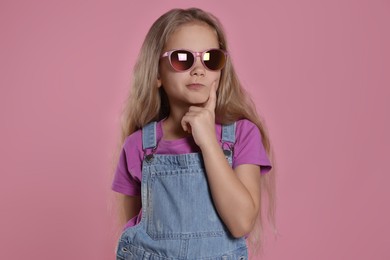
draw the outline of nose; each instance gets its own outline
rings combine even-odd
[[[201,61],[201,57],[196,57],[194,66],[193,67],[191,70],[190,75],[193,76],[204,76],[205,74],[205,68]]]

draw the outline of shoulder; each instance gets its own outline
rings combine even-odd
[[[240,143],[244,140],[246,139],[250,139],[254,137],[253,135],[260,138],[260,132],[258,128],[254,123],[247,119],[240,119],[235,122],[235,136],[236,142]],[[216,132],[217,136],[221,136],[222,132],[223,125],[217,123],[216,126]]]
[[[131,196],[139,195],[140,193],[141,167],[142,149],[140,137],[141,137],[140,131],[137,131],[126,137],[123,143],[121,152],[119,160],[112,185],[112,190]]]
[[[269,171],[272,167],[266,151],[262,142],[262,137],[259,129],[256,124],[247,119],[243,119],[236,122],[236,142],[234,148],[235,153],[234,154],[233,169],[239,165],[244,164],[253,164],[261,166],[261,173],[265,173]]]
[[[123,144],[123,150],[126,155],[127,163],[129,167],[130,168],[137,167],[139,166],[141,162],[143,157],[142,138],[142,132],[141,130],[137,130],[137,131],[126,137]]]
[[[260,131],[257,126],[256,124],[255,124],[251,121],[247,119],[241,119],[236,122],[236,132],[237,140],[239,140],[244,137],[246,137],[249,135],[253,135],[260,136]]]
[[[123,146],[127,149],[125,150],[133,150],[135,149],[143,152],[143,142],[142,144],[143,136],[143,129],[145,128],[141,128],[134,132],[130,135],[125,138]],[[149,132],[148,135],[151,133],[156,135],[157,140],[161,139],[163,134],[162,129],[162,120],[153,122],[156,126],[152,132]],[[147,130],[151,130],[150,128]]]
[[[241,119],[237,121],[236,120],[237,129],[238,127],[246,129],[251,128],[257,128],[256,124],[255,124],[251,121],[247,119]]]
[[[123,146],[125,150],[129,150],[140,147],[142,151],[142,130],[140,129],[135,132],[131,134],[125,138]]]
[[[245,119],[241,119],[236,122],[236,138],[235,147],[236,151],[255,149],[259,149],[262,145],[262,140],[261,136],[260,131],[256,124],[255,124],[249,120]]]

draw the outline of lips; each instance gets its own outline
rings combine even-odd
[[[191,89],[199,89],[204,87],[204,86],[203,84],[195,83],[190,83],[192,84],[187,84],[186,86]]]

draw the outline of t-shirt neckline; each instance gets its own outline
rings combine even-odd
[[[164,138],[163,126],[162,125],[163,121],[167,118],[163,118],[165,119],[160,120],[157,125],[156,129],[157,131],[157,139],[158,139],[163,143],[172,145],[174,144],[178,144],[187,143],[188,141],[188,140],[192,139],[192,135],[176,139],[169,140],[165,139]]]

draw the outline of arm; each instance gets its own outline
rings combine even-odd
[[[229,165],[217,141],[213,145],[209,144],[201,148],[205,164],[209,184],[213,200],[220,216],[234,237],[241,237],[250,232],[254,225],[259,211],[260,201],[260,166],[247,164],[241,165],[234,170]]]
[[[132,218],[138,214],[141,208],[141,197],[139,196],[130,196],[119,193],[117,193],[118,209],[119,220],[122,227],[123,226]]]
[[[215,117],[216,93],[215,83],[213,83],[210,90],[210,95],[208,100],[203,107],[191,106],[188,111],[183,117],[181,123],[184,130],[191,132],[194,139],[197,144],[201,149],[206,169],[209,185],[214,203],[219,214],[223,221],[230,231],[233,236],[238,237],[243,236],[251,231],[258,215],[260,204],[260,166],[248,164],[240,165],[233,170],[225,158],[215,134]]]

